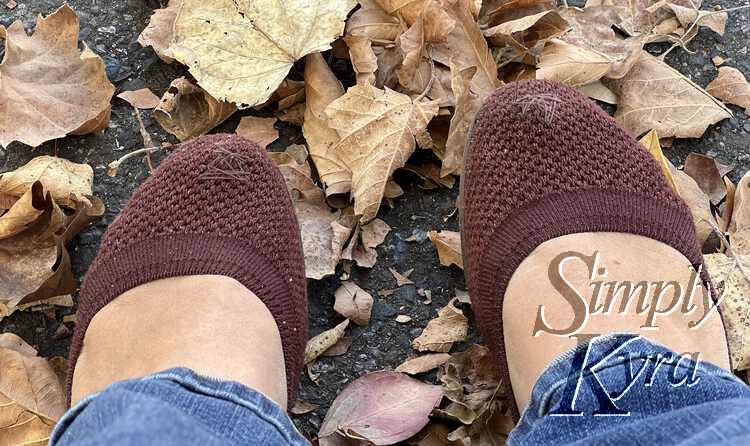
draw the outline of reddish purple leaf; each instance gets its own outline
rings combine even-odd
[[[376,445],[390,445],[409,438],[419,432],[429,421],[428,415],[439,403],[443,395],[442,387],[420,382],[401,373],[382,371],[368,374],[354,381],[343,390],[335,400],[328,412],[319,433],[321,445],[330,444],[339,434],[350,437],[369,441]]]

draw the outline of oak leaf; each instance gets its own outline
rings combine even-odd
[[[389,89],[381,90],[369,84],[353,86],[341,97],[331,102],[325,110],[330,126],[336,130],[340,138],[333,150],[352,173],[352,194],[355,214],[360,215],[362,222],[368,222],[376,216],[385,192],[388,181],[393,172],[404,165],[416,146],[415,137],[425,131],[428,123],[438,112],[437,102],[414,101],[408,96]]]
[[[174,27],[174,39],[168,50],[169,56],[188,66],[199,85],[218,100],[236,103],[242,109],[265,102],[283,81],[295,62],[308,54],[328,50],[332,42],[343,33],[346,16],[356,4],[353,0],[183,0]]]
[[[103,60],[86,47],[81,51],[78,46],[79,20],[74,11],[66,4],[47,17],[39,17],[34,33],[30,36],[26,34],[23,23],[16,21],[7,30],[0,25],[0,34],[5,34],[5,55],[0,66],[0,146],[6,147],[15,140],[34,147],[46,141],[63,137],[70,133],[83,133],[101,130],[108,120],[110,107],[110,100],[116,88],[108,81]]]
[[[618,95],[619,103],[615,119],[636,137],[652,129],[657,131],[660,137],[697,138],[702,136],[708,126],[732,116],[731,112],[719,101],[693,82],[662,61],[644,52],[639,61],[624,78],[608,81],[604,83]]]

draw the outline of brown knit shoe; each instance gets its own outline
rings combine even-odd
[[[569,234],[588,232],[619,232],[645,236],[662,242],[678,250],[698,269],[702,259],[689,209],[673,192],[654,158],[608,115],[590,100],[574,90],[559,83],[548,81],[519,81],[504,86],[490,97],[477,115],[466,151],[464,176],[462,180],[462,227],[464,262],[469,290],[480,330],[504,372],[504,381],[510,385],[502,325],[503,297],[512,275],[526,257],[543,242]],[[508,389],[507,396],[513,400],[513,391]]]
[[[282,176],[263,150],[255,144],[235,135],[210,135],[180,145],[136,192],[120,215],[109,227],[82,286],[78,306],[78,321],[71,347],[68,390],[88,325],[96,313],[116,297],[137,286],[160,279],[179,276],[208,274],[228,276],[238,281],[261,299],[273,315],[280,333],[286,367],[289,401],[293,401],[297,389],[307,335],[307,304],[303,254],[299,231],[293,207]]]

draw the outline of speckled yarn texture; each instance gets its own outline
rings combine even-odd
[[[463,191],[462,229],[464,258],[469,291],[480,330],[504,372],[509,397],[513,399],[507,367],[502,322],[502,303],[509,280],[522,261],[542,242],[568,234],[588,232],[615,232],[636,234],[654,239],[674,247],[698,267],[702,259],[690,211],[685,203],[673,192],[655,159],[607,114],[592,101],[573,89],[556,82],[533,80],[511,83],[497,90],[484,104],[476,117],[466,151]]]
[[[81,350],[86,330],[93,316],[108,303],[127,290],[155,280],[178,276],[208,274],[228,276],[240,282],[262,300],[274,317],[281,335],[288,379],[289,401],[293,401],[298,386],[307,334],[308,316],[303,252],[296,216],[282,175],[259,146],[236,135],[210,135],[180,145],[136,191],[125,208],[104,234],[99,251],[84,280],[79,299],[78,320],[71,347],[68,383],[69,390],[76,361]]]

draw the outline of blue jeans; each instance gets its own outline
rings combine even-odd
[[[553,361],[535,385],[530,403],[508,440],[509,445],[739,445],[750,445],[750,388],[730,373],[715,366],[678,355],[664,347],[634,335],[609,335],[582,344]],[[305,445],[309,443],[298,432],[284,411],[263,395],[238,383],[226,382],[196,375],[190,369],[170,369],[144,378],[115,383],[100,393],[88,397],[69,411],[55,428],[50,444],[54,446],[118,445]]]

